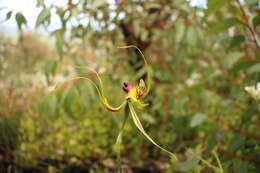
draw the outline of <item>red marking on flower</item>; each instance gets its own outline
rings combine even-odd
[[[127,83],[123,83],[123,85],[122,89],[126,92],[128,93],[133,87],[133,85]]]
[[[137,99],[142,99],[144,96],[144,92],[138,92],[137,97],[139,98]]]

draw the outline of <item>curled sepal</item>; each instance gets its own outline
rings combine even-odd
[[[107,99],[104,93],[104,86],[100,76],[99,75],[95,70],[89,67],[83,66],[76,66],[75,68],[83,69],[87,69],[88,70],[94,74],[95,74],[95,75],[99,82],[99,85],[96,85],[96,89],[98,90],[100,98],[101,101],[103,106],[104,106],[106,110],[113,112],[115,112],[119,111],[125,106],[126,102],[125,100],[123,101],[122,102],[119,106],[115,107],[111,106],[107,100]],[[93,81],[92,82],[93,84]]]
[[[108,102],[106,98],[103,93],[103,89],[100,90],[98,86],[90,79],[86,77],[80,76],[78,77],[76,77],[69,80],[68,82],[70,81],[85,80],[89,81],[95,88],[97,92],[101,102],[105,109],[109,111],[116,112],[120,111],[125,105],[126,104],[126,100],[123,101],[119,106],[115,107],[111,106]],[[101,82],[102,82],[100,78],[99,78]],[[102,84],[101,87],[102,89]]]
[[[101,99],[103,106],[104,106],[106,110],[113,112],[117,112],[121,110],[125,105],[126,104],[126,100],[123,101],[120,105],[116,107],[112,107],[108,102],[106,98],[105,97],[102,101]]]
[[[144,64],[145,66],[144,65],[147,75],[146,90],[143,95],[144,98],[149,92],[151,87],[152,77],[152,70],[148,64],[146,60],[146,58],[142,52],[137,46],[133,45],[128,45],[126,46],[121,46],[117,48],[121,48],[125,49],[129,48],[133,48],[137,49],[139,53],[140,53],[142,58],[144,62]]]
[[[134,109],[133,105],[129,102],[128,101],[127,105],[129,108],[131,116],[135,125],[144,136],[152,143],[157,147],[161,149],[163,151],[169,154],[173,160],[176,160],[174,161],[178,160],[176,156],[176,155],[169,151],[159,145],[147,134],[142,125]]]
[[[97,71],[89,67],[85,66],[75,66],[75,68],[80,69],[86,69],[91,72],[95,75],[99,82],[99,85],[96,85],[99,87],[101,95],[105,96],[104,95],[103,83],[101,79],[101,78],[97,72]]]

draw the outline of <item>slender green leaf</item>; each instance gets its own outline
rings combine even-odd
[[[65,98],[64,99],[64,107],[65,111],[71,118],[75,118],[75,113],[78,108],[78,107],[80,104],[80,99],[79,101],[80,97],[79,99],[80,96],[77,89],[75,88],[77,87],[73,87],[67,91],[66,94]]]
[[[244,56],[244,53],[242,52],[233,52],[229,54],[224,61],[224,67],[228,69],[231,69],[238,61],[240,59]]]
[[[220,22],[218,22],[211,26],[210,30],[208,31],[212,34],[226,31],[229,28],[235,25],[240,23],[238,19],[236,18],[230,18],[223,20]]]
[[[38,27],[38,26],[46,21],[50,20],[50,18],[51,14],[50,9],[46,8],[44,8],[39,14],[36,21],[36,27]]]
[[[10,19],[12,15],[12,11],[9,11],[6,15],[6,19],[4,20],[9,20]]]
[[[176,43],[177,43],[181,42],[184,36],[185,32],[185,26],[183,22],[177,22],[176,25],[176,34],[175,39]]]
[[[207,16],[217,11],[218,11],[228,3],[232,0],[208,0],[208,7],[205,13],[206,15],[204,16]]]
[[[187,30],[187,36],[186,34],[187,43],[191,46],[195,46],[197,41],[197,35],[196,31],[194,27],[189,27]]]
[[[57,117],[58,115],[59,108],[58,105],[58,99],[55,93],[52,93],[50,94],[44,98],[43,99],[39,104],[38,107],[38,111],[43,114],[49,115]]]
[[[260,73],[260,63],[253,65],[248,69],[248,73],[251,74],[256,73]]]
[[[56,70],[57,66],[57,62],[55,61],[48,61],[45,66],[45,70],[44,68],[46,76],[53,75],[55,75]]]
[[[56,44],[56,49],[60,57],[62,57],[64,53],[64,49],[63,34],[60,32],[56,32],[55,36],[56,40],[55,46]]]

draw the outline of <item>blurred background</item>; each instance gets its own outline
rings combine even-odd
[[[98,173],[117,172],[115,144],[124,112],[111,113],[104,110],[92,85],[87,82],[69,83],[70,87],[65,87],[53,93],[54,87],[84,73],[74,66],[87,66],[93,68],[101,75],[109,101],[113,104],[119,104],[125,97],[122,87],[123,82],[135,83],[141,78],[146,78],[143,61],[135,49],[117,49],[117,46],[128,45],[136,45],[143,51],[153,70],[152,90],[145,100],[149,105],[146,109],[138,111],[138,115],[149,135],[164,147],[177,154],[179,160],[174,162],[139,133],[131,120],[127,122],[123,138],[122,155],[122,167],[125,173],[187,173],[210,173],[215,171],[207,163],[223,168],[221,173],[260,173],[260,23],[260,1],[254,0],[120,0],[0,0],[0,173]],[[219,158],[221,165],[217,164]]]

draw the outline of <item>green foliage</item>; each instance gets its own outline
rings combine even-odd
[[[228,19],[224,19],[222,22],[218,22],[213,25],[211,26],[213,27],[211,27],[209,32],[213,34],[214,34],[226,31],[231,27],[237,24],[239,24],[239,20],[235,18],[226,18]]]
[[[231,0],[219,0],[221,1],[217,0],[208,0],[208,9],[206,11],[206,16],[213,13],[219,11],[223,6],[224,8],[226,4],[231,2]],[[221,21],[220,23],[222,23]]]
[[[27,118],[22,121],[21,128],[21,136],[22,142],[20,146],[22,159],[28,163],[34,162],[35,157],[55,158],[60,160],[67,156],[69,156],[72,162],[81,158],[94,158],[103,159],[108,156],[112,145],[116,140],[111,140],[110,135],[114,131],[111,131],[111,126],[107,126],[106,123],[107,120],[104,120],[102,116],[105,116],[105,114],[99,115],[91,110],[89,113],[83,117],[79,117],[71,119],[65,118],[63,115],[56,119],[50,118],[49,120],[41,119],[41,124],[39,121],[35,123],[33,119]],[[46,127],[49,129],[46,132]]]
[[[44,8],[43,10],[42,8],[42,10],[38,16],[36,22],[36,27],[37,27],[41,24],[42,24],[46,21],[50,22],[51,13],[49,9]]]
[[[10,19],[12,15],[12,11],[8,11],[10,12],[6,13],[6,19],[4,20],[9,20]]]
[[[1,117],[0,120],[0,146],[4,148],[0,148],[9,151],[16,150],[19,145],[19,139],[18,135],[19,127],[19,119],[16,117]]]
[[[164,172],[241,172],[257,173],[259,169],[259,79],[260,75],[259,56],[259,9],[256,0],[247,1],[243,4],[238,4],[241,1],[209,0],[207,9],[189,7],[187,1],[148,1],[116,1],[115,5],[104,1],[69,1],[62,6],[54,3],[50,6],[43,0],[37,4],[42,12],[33,15],[37,16],[36,27],[43,27],[47,32],[52,31],[46,41],[41,41],[38,35],[32,35],[21,32],[21,39],[17,42],[2,36],[0,44],[0,90],[0,129],[0,144],[13,150],[18,161],[22,164],[36,164],[40,159],[53,158],[70,162],[83,162],[90,166],[93,172],[109,172],[107,166],[113,173],[116,163],[115,158],[119,150],[123,167],[146,167],[147,163],[154,162],[160,166]],[[115,47],[130,44],[137,45],[148,58],[147,60],[153,69],[153,78],[148,82],[152,85],[150,93],[143,100],[148,105],[138,112],[127,106],[126,112],[135,120],[126,122],[125,112],[120,111],[116,115],[101,109],[102,105],[113,111],[121,109],[125,104],[116,109],[110,105],[119,105],[127,96],[122,89],[122,82],[138,83],[142,77],[146,81],[151,77],[145,73],[152,68],[146,68],[137,51],[130,49],[123,51]],[[154,146],[155,141],[176,154],[179,160],[172,161]],[[104,82],[104,87],[96,84],[100,81],[96,76],[76,66],[90,66],[98,72]],[[15,17],[19,30],[23,29],[27,22],[22,13],[16,13]],[[51,17],[59,18],[60,26],[53,31]],[[6,14],[6,20],[11,19],[13,15],[11,11]],[[83,77],[91,80],[97,85],[93,87],[89,80],[82,82]],[[77,76],[82,78],[75,78],[64,85],[59,85]],[[136,125],[143,135],[137,135]],[[14,138],[5,138],[10,133]],[[104,164],[109,159],[112,164]],[[137,92],[143,91],[141,86]],[[101,97],[102,104],[98,101]],[[56,11],[55,15],[50,11]]]
[[[55,33],[56,43],[55,42],[56,49],[60,57],[62,57],[64,53],[64,46],[63,39],[63,35],[61,31],[58,31]]]
[[[255,27],[258,27],[260,24],[260,15],[259,14],[257,15],[253,18],[253,23]]]
[[[23,14],[19,12],[17,13],[16,13],[15,17],[17,25],[18,25],[19,30],[21,30],[23,25],[26,25],[27,21]]]
[[[248,72],[249,74],[256,73],[260,73],[260,64],[259,63],[257,64],[252,65],[249,69],[248,67]]]
[[[192,117],[190,125],[191,127],[195,127],[200,125],[206,120],[206,116],[204,114],[200,113],[197,113]]]
[[[55,61],[50,61],[52,60],[46,62],[44,70],[46,78],[48,82],[49,84],[51,80],[51,76],[52,78],[55,74],[57,69],[57,62]]]

